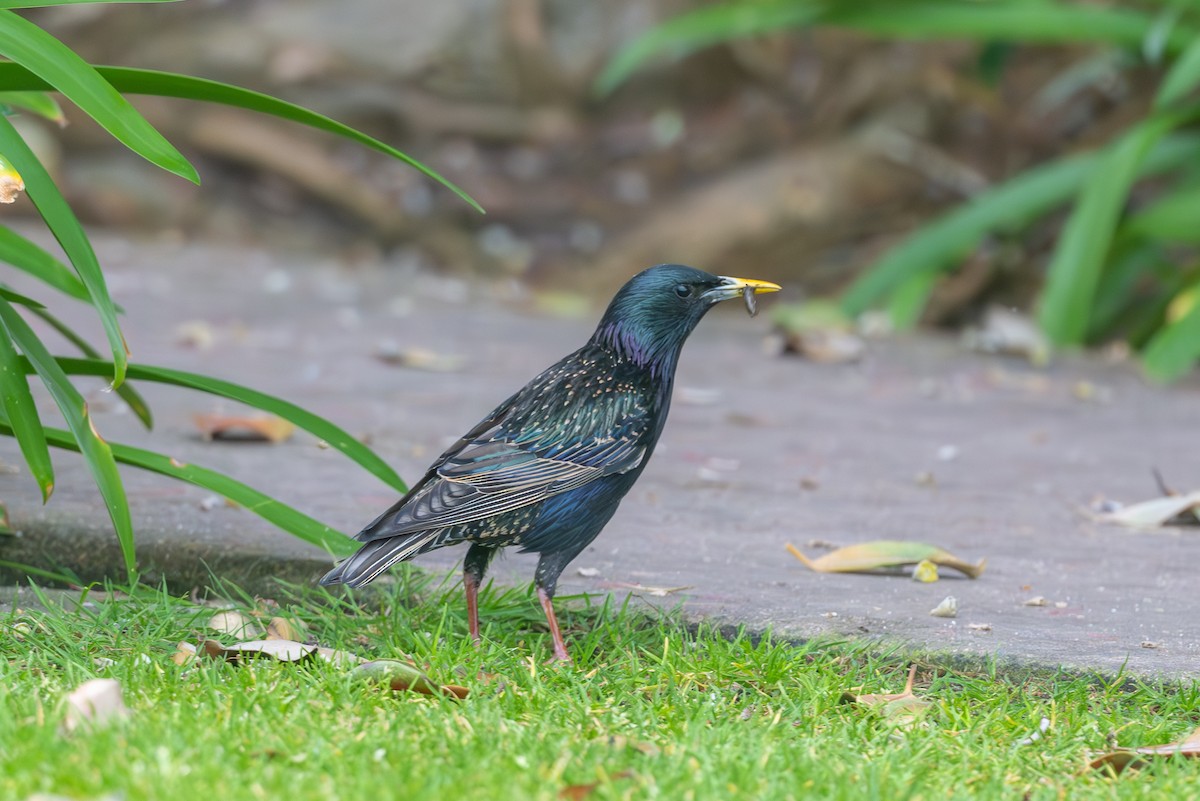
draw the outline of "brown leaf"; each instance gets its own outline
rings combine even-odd
[[[303,640],[301,626],[281,617],[273,617],[268,624],[266,632],[265,639],[270,640],[286,640],[299,641]]]
[[[262,632],[253,619],[236,610],[224,610],[215,614],[208,623],[208,628],[219,633],[227,634],[235,638],[252,640],[262,637]]]
[[[932,705],[930,701],[918,697],[913,693],[913,689],[917,667],[915,663],[911,668],[903,691],[899,693],[876,693],[857,695],[845,691],[841,697],[841,702],[869,706],[879,709],[882,715],[902,724],[912,723],[920,713]]]
[[[11,527],[11,525],[8,510],[6,505],[0,502],[0,535],[11,535],[15,533]]]
[[[563,788],[558,792],[558,797],[567,801],[583,801],[589,797],[600,785],[601,781],[591,782],[592,783],[570,785]],[[610,780],[631,778],[634,775],[632,771],[626,770],[613,775]]]
[[[295,432],[295,425],[274,415],[232,416],[213,414],[196,414],[193,419],[203,438],[207,440],[256,441],[264,441],[279,443],[288,440]]]
[[[454,685],[440,686],[416,666],[410,663],[397,660],[376,660],[362,663],[351,671],[351,676],[360,680],[387,685],[394,691],[412,691],[428,695],[446,695],[460,699],[465,698],[469,693],[468,689]]]
[[[935,546],[909,541],[878,540],[840,548],[816,559],[810,559],[790,543],[785,546],[790,553],[812,570],[819,572],[869,572],[884,568],[893,568],[918,564],[924,561],[958,570],[973,579],[981,575],[986,565],[986,558],[971,564]]]
[[[655,597],[665,597],[671,594],[682,591],[692,589],[692,585],[688,585],[672,587],[664,587],[646,586],[639,583],[632,583],[620,582],[615,585],[617,586],[630,589],[634,595],[638,595],[643,594]]]
[[[1170,524],[1195,524],[1200,517],[1200,490],[1189,493],[1158,498],[1125,506],[1115,511],[1099,514],[1094,517],[1099,521],[1143,529],[1156,528]]]
[[[197,647],[191,643],[182,641],[177,645],[177,649],[171,660],[178,666],[184,666],[194,661],[197,655]]]
[[[126,717],[130,714],[123,702],[122,686],[114,679],[92,679],[82,684],[68,695],[66,701],[66,716],[63,724],[66,731],[71,732],[85,725],[99,725]]]
[[[1108,770],[1117,775],[1126,769],[1137,769],[1143,767],[1154,757],[1168,758],[1177,756],[1185,758],[1200,758],[1200,728],[1198,728],[1182,740],[1171,744],[1133,748],[1119,748],[1095,757],[1089,762],[1088,767],[1094,770]]]
[[[246,659],[262,656],[270,656],[281,662],[296,662],[313,657],[317,652],[317,646],[286,640],[256,640],[238,643],[230,646],[225,646],[214,640],[202,640],[198,647],[199,654],[209,658],[223,658],[231,662],[240,663]]]
[[[414,347],[404,348],[393,342],[384,342],[379,345],[375,353],[375,358],[386,364],[433,372],[454,372],[461,368],[464,361],[461,356],[441,354],[427,349]]]

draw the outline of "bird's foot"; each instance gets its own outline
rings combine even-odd
[[[561,665],[573,665],[573,659],[567,652],[563,651],[561,653],[556,650],[553,656],[546,660],[544,664],[548,666]]]

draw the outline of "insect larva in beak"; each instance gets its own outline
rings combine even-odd
[[[742,292],[746,308],[750,316],[753,317],[757,315],[757,306],[755,294],[755,288],[752,286],[744,286]]]

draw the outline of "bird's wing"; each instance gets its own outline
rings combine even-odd
[[[645,431],[650,422],[640,413],[619,419],[603,433],[574,440],[524,435],[518,441],[503,428],[502,413],[484,421],[448,450],[415,489],[358,535],[358,540],[367,541],[435,528],[450,527],[509,512],[584,485],[599,478],[635,469],[646,458]]]

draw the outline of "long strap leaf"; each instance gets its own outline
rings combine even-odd
[[[114,526],[121,548],[129,579],[132,584],[136,577],[136,564],[133,531],[127,499],[111,448],[99,435],[93,425],[87,403],[27,323],[6,300],[0,299],[0,322],[15,345],[20,349],[55,401],[63,415],[73,438],[94,477]]]
[[[5,327],[0,324],[0,409],[11,426],[27,465],[41,492],[44,504],[49,498],[54,489],[54,472],[38,411],[30,390],[22,362]]]
[[[0,150],[22,176],[26,186],[26,191],[87,288],[92,304],[100,318],[113,354],[112,384],[117,387],[123,382],[128,360],[128,350],[117,319],[117,313],[95,253],[80,223],[41,163],[5,116],[0,115]]]
[[[255,489],[215,471],[197,465],[182,463],[160,454],[119,443],[110,443],[111,451],[117,461],[191,483],[220,494],[290,533],[335,555],[347,555],[355,551],[359,544],[344,534]],[[48,442],[55,447],[78,451],[79,445],[68,432],[47,426],[45,433]],[[12,427],[0,421],[0,434],[12,434]]]
[[[174,369],[132,363],[129,368],[129,379],[144,380],[194,389],[243,403],[275,414],[316,436],[335,448],[401,493],[407,492],[407,486],[397,473],[377,454],[342,428],[286,400],[232,382]],[[57,357],[57,365],[67,374],[105,376],[112,366],[103,360]]]

